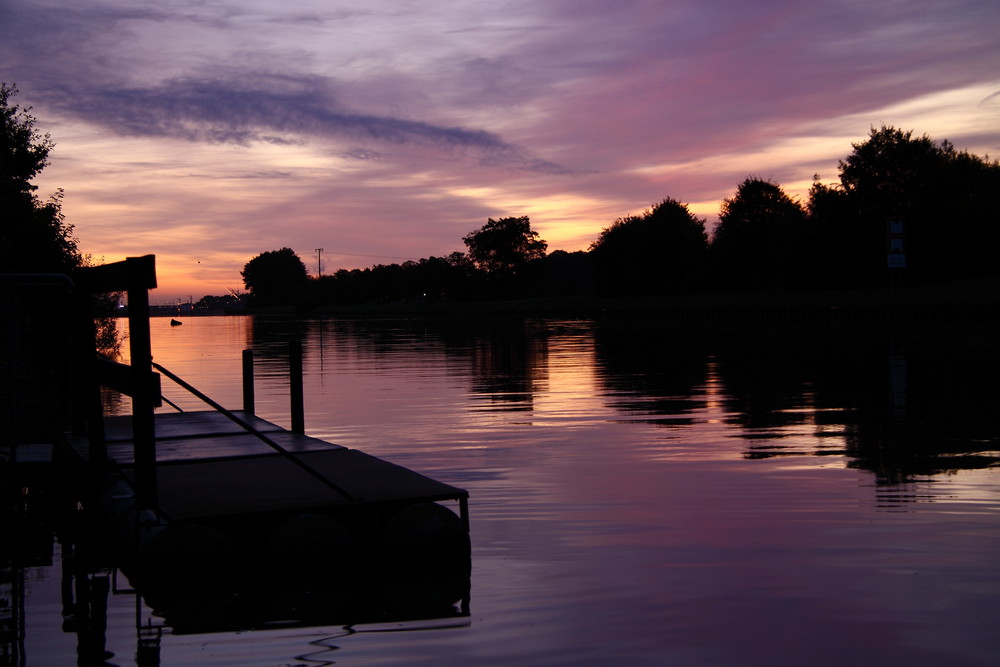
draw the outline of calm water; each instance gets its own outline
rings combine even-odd
[[[778,332],[682,332],[646,321],[506,320],[391,320],[188,318],[181,327],[153,319],[154,359],[228,407],[239,408],[240,350],[256,352],[257,414],[288,427],[287,339],[304,340],[307,433],[404,465],[470,491],[472,569],[470,614],[451,622],[315,627],[161,637],[162,665],[296,666],[301,665],[1000,665],[1000,388],[1000,359],[987,332],[867,332],[794,328]],[[53,566],[26,570],[24,655],[28,666],[75,664],[76,637],[61,630],[59,545]],[[158,622],[133,596],[111,595],[106,639],[116,665],[135,665],[136,622]],[[165,396],[187,410],[204,407],[165,380]]]

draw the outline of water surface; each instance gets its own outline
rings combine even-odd
[[[451,622],[311,627],[190,635],[163,634],[159,648],[162,665],[665,665],[995,665],[1000,658],[1000,573],[1000,511],[998,415],[1000,360],[987,332],[861,330],[857,327],[694,331],[645,320],[440,319],[378,320],[204,317],[171,328],[167,319],[152,319],[153,358],[228,407],[240,408],[240,356],[244,347],[254,350],[258,415],[289,427],[287,340],[304,341],[306,433],[392,461],[470,491],[472,553],[470,615]],[[58,544],[53,565],[25,571],[26,665],[73,664],[76,639],[61,630]],[[106,643],[118,665],[135,665],[137,607],[133,597],[111,596]],[[203,409],[199,401],[165,380],[165,396],[184,409]],[[159,622],[140,605],[142,623]]]

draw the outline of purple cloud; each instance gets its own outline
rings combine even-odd
[[[802,3],[790,0],[686,0],[668,3],[633,0],[539,0],[494,6],[472,1],[412,7],[372,0],[359,11],[330,10],[325,3],[300,2],[292,11],[269,2],[165,3],[141,7],[125,0],[49,0],[49,4],[0,4],[0,79],[16,83],[58,145],[51,171],[55,188],[67,184],[66,213],[96,254],[115,255],[117,215],[162,227],[160,254],[176,252],[167,240],[177,220],[189,221],[231,256],[262,249],[247,244],[341,247],[345,264],[358,255],[414,257],[445,254],[488,217],[528,214],[554,250],[584,248],[613,218],[640,210],[668,196],[700,204],[705,214],[751,172],[785,183],[836,177],[836,164],[873,125],[893,123],[982,154],[1000,151],[995,111],[1000,69],[1000,5],[991,0]],[[228,233],[234,229],[255,229],[253,235]]]

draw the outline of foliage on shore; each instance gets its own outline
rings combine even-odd
[[[950,143],[884,126],[876,129],[839,163],[839,183],[822,183],[816,176],[806,203],[787,195],[777,182],[749,175],[721,205],[719,223],[709,235],[705,220],[692,215],[685,204],[669,197],[640,214],[618,218],[603,230],[587,251],[544,253],[546,245],[531,228],[528,217],[493,219],[463,238],[469,252],[354,270],[339,269],[330,275],[304,278],[305,268],[300,260],[286,272],[258,273],[246,284],[253,305],[290,304],[302,310],[401,307],[426,308],[439,303],[455,311],[458,303],[556,299],[596,300],[693,295],[703,302],[707,295],[812,292],[879,290],[900,285],[921,286],[1000,276],[1000,163],[958,150]],[[260,254],[247,264],[247,270],[275,251],[295,254],[288,248]]]

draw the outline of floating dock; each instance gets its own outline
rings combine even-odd
[[[288,453],[276,451],[257,435],[248,432],[218,411],[156,414],[155,418],[157,506],[166,520],[184,522],[251,513],[281,513],[309,510],[339,511],[426,502],[457,501],[463,523],[468,523],[467,496],[465,491],[362,452],[286,430],[256,416],[239,411],[233,413]],[[107,457],[116,463],[131,484],[137,483],[131,415],[105,419]]]
[[[468,617],[471,565],[466,491],[367,454],[285,429],[242,411],[233,414],[253,427],[255,435],[217,411],[156,414],[156,505],[140,507],[131,415],[106,418],[106,460],[91,486],[97,491],[92,499],[110,539],[120,546],[121,568],[150,605],[178,633],[267,627],[276,623],[309,625],[382,622],[391,619]],[[81,461],[88,457],[86,441],[76,441],[74,451]],[[277,453],[260,435],[283,449]],[[458,515],[445,505],[457,505]]]
[[[468,492],[365,453],[305,435],[302,413],[301,343],[290,341],[291,431],[254,415],[252,352],[244,351],[243,410],[229,411],[151,359],[147,291],[156,285],[152,255],[82,270],[75,276],[78,332],[74,429],[68,450],[87,474],[88,503],[113,541],[121,547],[123,570],[148,603],[178,631],[202,631],[216,627],[259,627],[278,620],[349,622],[385,619],[396,615],[442,617],[458,601],[467,616],[470,569]],[[93,319],[86,311],[91,294],[122,290],[128,291],[130,365],[94,356]],[[201,399],[212,409],[194,412],[155,412],[161,405],[161,373]],[[132,397],[132,415],[107,417],[101,411],[100,389],[103,385]]]

